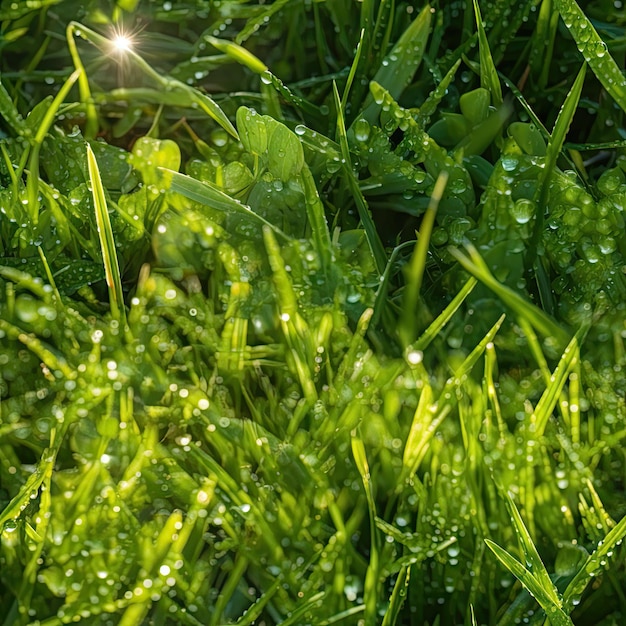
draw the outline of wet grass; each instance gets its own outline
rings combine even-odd
[[[572,0],[451,2],[426,5],[386,2],[161,2],[73,3],[64,1],[2,5],[0,115],[0,623],[10,625],[111,624],[269,625],[620,624],[624,618],[626,498],[624,487],[626,287],[623,10],[620,3],[590,1],[581,10]],[[114,45],[120,32],[131,37],[131,47]]]

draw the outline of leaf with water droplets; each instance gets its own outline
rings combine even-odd
[[[622,110],[626,111],[626,83],[622,71],[608,51],[605,43],[599,36],[592,23],[579,6],[574,0],[554,0],[557,8],[583,56],[602,85],[615,100]]]

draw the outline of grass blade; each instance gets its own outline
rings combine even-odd
[[[413,345],[411,349],[422,351],[426,348],[441,331],[449,321],[465,299],[477,284],[477,280],[471,276],[452,300],[441,313],[428,327]]]
[[[586,560],[584,564],[568,585],[563,595],[565,606],[571,606],[580,599],[583,592],[589,583],[596,580],[598,573],[605,569],[606,565],[606,561],[614,552],[616,547],[620,545],[626,536],[626,515],[611,529],[602,541],[598,543],[598,547]]]
[[[90,145],[87,143],[87,161],[97,225],[105,271],[105,276],[110,298],[111,313],[114,320],[119,321],[123,328],[126,326],[126,318],[120,270],[117,256],[115,243],[103,186],[96,158]]]
[[[489,539],[485,539],[486,545],[490,548],[497,558],[524,586],[538,602],[546,612],[553,626],[573,626],[573,622],[560,606],[552,601],[550,596],[528,569],[527,569],[516,559],[505,550],[497,544]],[[551,582],[552,591],[555,591]]]
[[[534,434],[537,438],[542,436],[549,419],[559,398],[565,384],[572,370],[578,364],[580,357],[578,343],[578,336],[576,335],[571,340],[564,352],[558,365],[554,373],[550,378],[550,382],[541,397],[534,412],[535,426],[535,430]]]
[[[493,105],[498,108],[502,107],[503,101],[501,88],[496,68],[492,58],[479,7],[478,0],[474,0],[474,9],[478,33],[479,42],[480,74],[481,86],[485,88],[490,92]]]
[[[397,101],[412,79],[422,61],[430,31],[432,14],[430,5],[428,3],[401,36],[374,76],[373,81],[379,84],[390,93],[393,99]],[[365,108],[361,116],[365,118],[369,123],[374,123],[380,109],[380,105],[376,103],[370,94],[367,99]]]
[[[375,624],[376,620],[378,593],[379,563],[379,551],[378,538],[376,530],[376,513],[373,488],[369,466],[362,438],[354,433],[351,440],[353,456],[364,487],[367,502],[370,521],[370,559],[365,578],[364,586],[365,624]]]
[[[571,89],[567,95],[557,118],[547,147],[546,160],[538,187],[539,196],[537,204],[535,224],[532,236],[529,245],[525,262],[527,268],[533,267],[537,261],[536,256],[540,238],[543,232],[544,218],[546,211],[550,185],[552,174],[556,166],[556,162],[561,150],[578,105],[582,91],[586,72],[586,65],[583,65],[577,76]]]
[[[272,229],[277,235],[286,240],[290,239],[284,232],[261,216],[254,212],[251,208],[230,196],[206,181],[200,181],[187,175],[164,168],[159,168],[165,178],[169,178],[171,190],[189,199],[199,203],[227,213],[235,212],[249,217]]]
[[[467,245],[470,257],[465,256],[458,249],[449,248],[450,253],[456,258],[463,268],[484,284],[500,297],[503,302],[519,316],[523,317],[537,330],[546,337],[552,337],[560,344],[565,345],[568,340],[566,332],[549,316],[536,306],[522,297],[510,288],[500,283],[491,273],[487,266],[473,246]]]
[[[563,602],[544,565],[533,541],[512,498],[506,493],[502,492],[514,529],[519,541],[526,565],[521,563],[507,551],[489,539],[485,539],[486,544],[505,567],[518,578],[543,608],[553,625],[560,626],[573,626],[573,622],[563,610]]]
[[[343,111],[336,84],[333,83],[334,96],[337,113],[337,132],[343,160],[343,167],[348,183],[356,204],[361,222],[379,274],[383,275],[387,264],[387,260],[384,248],[364,197],[352,167]]]
[[[622,110],[626,112],[626,85],[622,71],[608,51],[607,46],[598,34],[592,23],[579,6],[574,0],[554,0],[559,12],[582,54],[596,76],[605,89],[615,100]]]
[[[405,267],[406,288],[403,300],[401,317],[399,324],[398,332],[404,346],[408,346],[415,338],[415,334],[419,329],[419,303],[422,281],[425,269],[430,239],[437,210],[447,184],[449,175],[447,170],[442,170],[437,179],[426,211],[422,219],[418,238],[411,259]]]

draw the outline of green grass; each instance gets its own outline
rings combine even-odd
[[[533,624],[618,625],[626,618],[625,491],[626,186],[623,9],[616,2],[548,0],[409,3],[278,0],[270,4],[230,0],[163,2],[1,2],[0,8],[0,625],[363,625]],[[115,33],[133,37],[130,51],[114,48]]]

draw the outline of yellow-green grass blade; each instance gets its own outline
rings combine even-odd
[[[126,317],[120,271],[116,250],[115,242],[112,229],[104,190],[96,158],[91,146],[87,145],[87,161],[99,237],[107,285],[109,292],[112,318],[117,321],[125,328],[126,324]]]
[[[504,566],[508,570],[516,577],[533,596],[546,612],[549,618],[550,622],[553,626],[573,626],[573,623],[569,617],[558,604],[554,603],[539,582],[526,567],[519,562],[518,560],[497,544],[489,539],[485,539],[485,543],[492,551],[497,558]]]
[[[201,181],[184,174],[164,168],[158,168],[163,174],[165,180],[169,182],[169,189],[189,199],[199,203],[227,213],[239,213],[249,217],[272,229],[272,231],[285,240],[289,240],[288,236],[276,226],[254,212],[251,208],[225,193],[217,187],[206,181]]]
[[[589,583],[596,580],[597,576],[605,567],[607,560],[614,554],[616,547],[621,544],[626,536],[626,515],[611,529],[602,541],[598,543],[598,547],[586,560],[582,567],[574,577],[565,590],[563,597],[566,606],[573,606],[580,598],[583,592]]]
[[[477,280],[471,276],[451,301],[436,319],[427,328],[412,346],[412,350],[421,351],[425,350],[446,325],[465,299],[471,292],[477,284]]]
[[[436,214],[440,201],[443,196],[448,179],[448,170],[442,170],[437,179],[427,208],[422,220],[417,241],[411,259],[404,269],[406,284],[402,306],[402,312],[399,324],[398,332],[404,347],[408,346],[415,338],[419,329],[419,313],[418,309],[422,282],[425,270],[428,251]]]
[[[377,517],[375,507],[373,487],[367,456],[362,438],[355,431],[351,439],[353,456],[364,487],[370,520],[370,558],[365,577],[364,586],[365,624],[376,624],[379,578],[379,550],[378,539],[375,521]]]
[[[543,435],[549,419],[561,394],[570,374],[579,361],[580,357],[579,355],[578,336],[574,336],[566,348],[555,371],[550,378],[550,382],[541,397],[534,411],[535,429],[533,435],[540,438]]]

